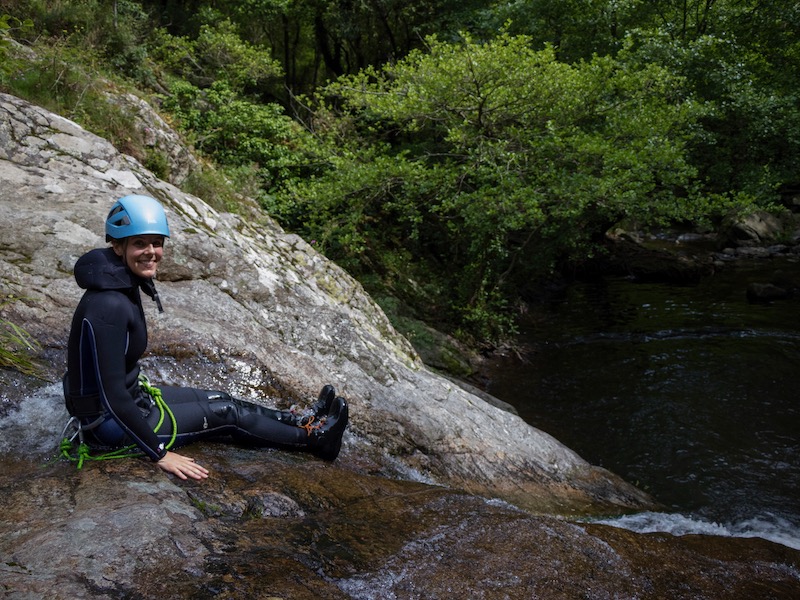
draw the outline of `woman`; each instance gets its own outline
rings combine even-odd
[[[163,470],[183,478],[205,479],[209,472],[191,458],[166,449],[169,442],[174,448],[197,440],[224,437],[249,445],[311,451],[322,459],[333,461],[337,457],[348,420],[348,405],[329,384],[323,387],[318,400],[300,416],[293,411],[277,411],[232,397],[224,392],[174,387],[152,388],[141,378],[138,362],[147,347],[147,331],[141,296],[142,291],[157,303],[159,311],[163,311],[153,280],[163,256],[165,240],[170,234],[164,209],[154,198],[133,195],[121,198],[113,206],[106,220],[106,239],[112,247],[92,250],[77,260],[74,272],[78,285],[86,290],[74,314],[68,343],[67,372],[64,378],[65,400],[69,413],[80,422],[81,432],[90,446],[121,447],[133,443]],[[159,407],[154,400],[163,400],[169,410]]]

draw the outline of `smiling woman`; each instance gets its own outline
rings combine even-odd
[[[114,241],[112,246],[116,254],[121,257],[134,274],[145,279],[152,278],[156,275],[157,267],[163,256],[164,236],[158,235],[146,235],[127,238],[122,241]]]
[[[154,282],[164,251],[164,243],[170,232],[164,209],[158,201],[146,196],[132,195],[120,199],[112,206],[106,221],[106,238],[112,247],[92,250],[80,258],[75,266],[75,277],[79,286],[86,290],[74,314],[68,344],[68,369],[64,379],[65,401],[78,437],[92,446],[111,448],[135,447],[165,471],[183,478],[205,479],[209,472],[189,457],[173,452],[171,448],[202,439],[227,438],[247,445],[309,451],[330,462],[338,456],[344,431],[348,422],[348,406],[331,385],[324,385],[317,401],[304,411],[279,411],[235,398],[222,391],[172,387],[155,388],[141,375],[138,362],[147,347],[147,328],[142,304],[141,291],[152,298],[163,313]]]

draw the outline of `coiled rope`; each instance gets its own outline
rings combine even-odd
[[[64,437],[60,444],[60,452],[63,457],[76,463],[77,469],[81,469],[86,460],[98,461],[125,458],[142,457],[143,453],[137,450],[135,444],[96,455],[91,455],[91,448],[83,440],[80,429],[80,424],[78,424],[78,431],[71,437]],[[158,421],[153,431],[157,434],[165,419],[165,414],[169,417],[172,427],[171,438],[164,448],[170,449],[175,442],[177,434],[177,424],[174,415],[164,400],[160,389],[151,385],[145,376],[140,376],[139,383],[142,388],[152,399],[160,414]],[[79,436],[79,442],[76,448],[74,441]],[[65,428],[65,432],[73,421],[71,419]]]

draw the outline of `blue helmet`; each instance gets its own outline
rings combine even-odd
[[[132,236],[149,234],[162,235],[166,237],[170,236],[169,228],[164,210],[160,203],[152,197],[140,195],[128,195],[118,200],[112,207],[107,217],[105,226],[106,236],[106,241],[117,240]]]

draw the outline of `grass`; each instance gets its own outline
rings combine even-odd
[[[39,351],[40,347],[38,343],[25,329],[6,319],[0,319],[0,367],[13,369],[30,376],[41,377],[41,368],[35,363],[34,355]],[[0,309],[9,303],[0,304]]]

